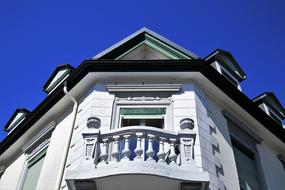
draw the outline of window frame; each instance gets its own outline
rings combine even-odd
[[[140,101],[132,101],[128,102],[124,101],[123,102],[115,101],[114,105],[111,129],[116,129],[121,128],[122,119],[125,116],[120,114],[120,109],[123,108],[165,108],[167,112],[163,115],[158,115],[150,117],[149,119],[154,119],[152,118],[157,117],[157,119],[163,118],[164,122],[163,123],[163,130],[174,130],[172,124],[173,120],[172,113],[172,103],[171,99],[166,101],[146,101],[148,102]],[[144,117],[145,120],[148,117]]]
[[[48,146],[48,144],[45,145],[38,150],[37,152],[32,155],[28,156],[25,163],[23,174],[21,178],[20,189],[23,189],[24,187],[25,182],[27,177],[28,172],[30,167],[29,164],[32,160],[41,154],[45,154],[39,157],[41,158],[38,158],[36,162],[43,157],[45,157],[47,152]],[[41,171],[40,171],[39,176],[40,178],[40,175]],[[42,171],[42,166],[41,169]]]
[[[257,145],[262,143],[263,139],[248,126],[234,115],[226,110],[223,110],[223,114],[227,122],[228,129],[231,141],[231,146],[237,145],[236,147],[238,148],[243,152],[250,157],[254,158],[254,163],[258,182],[261,190],[266,189],[268,189],[267,186],[263,172],[261,160],[260,156],[258,152]],[[234,154],[234,158],[235,160],[235,156]],[[235,163],[236,165],[236,160]]]
[[[56,126],[56,122],[52,121],[40,131],[22,147],[22,149],[26,157],[26,159],[20,180],[18,183],[18,189],[23,189],[23,186],[25,182],[26,177],[28,170],[28,165],[31,160],[36,157],[44,151],[47,151],[45,152],[45,156],[46,156],[48,149],[48,148],[53,131],[54,130]]]

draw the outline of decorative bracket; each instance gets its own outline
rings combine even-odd
[[[99,138],[100,131],[98,130],[97,132],[87,133],[82,133],[83,138],[85,143],[84,160],[84,162],[90,164],[94,164],[98,156],[97,155],[99,151],[98,140],[98,136]]]

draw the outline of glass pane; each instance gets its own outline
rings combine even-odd
[[[260,189],[256,171],[255,166],[254,159],[249,156],[243,152],[243,151],[238,148],[234,146],[233,145],[233,149],[236,163],[237,167],[240,185],[241,189],[244,190],[256,190]]]
[[[29,164],[28,162],[29,167],[28,167],[25,179],[23,186],[23,190],[35,190],[41,170],[42,166],[44,161],[45,155],[41,155],[43,156],[39,158],[35,161],[34,159],[32,160],[33,164]]]
[[[149,126],[158,128],[162,129],[163,127],[163,119],[146,119],[145,122],[145,126]]]
[[[125,115],[162,115],[166,113],[166,108],[121,108],[120,110],[120,114]]]
[[[142,120],[139,119],[122,119],[122,122],[121,127],[132,126],[139,126],[140,125],[140,121]]]

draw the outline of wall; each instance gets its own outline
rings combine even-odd
[[[203,170],[209,172],[210,182],[209,189],[213,190],[224,189],[239,189],[238,175],[237,175],[234,157],[233,152],[231,146],[231,142],[226,120],[223,115],[219,105],[213,102],[210,97],[208,97],[195,85],[195,98],[197,115],[198,135],[196,145],[201,153],[201,155],[197,155],[195,152],[195,157],[201,157]]]
[[[285,185],[285,170],[277,156],[278,152],[275,151],[269,146],[264,143],[257,145],[259,157],[260,160],[262,165],[261,167],[263,171],[263,173],[268,189],[273,190],[275,190],[284,189]]]
[[[25,163],[26,163],[26,156],[23,154],[17,158],[5,171],[1,178],[0,183],[0,189],[3,190],[16,190],[19,184],[20,180],[21,179]]]
[[[114,96],[105,91],[105,87],[99,84],[96,84],[80,101],[79,107],[71,142],[69,153],[66,165],[68,169],[73,169],[80,165],[84,157],[84,141],[82,137],[82,133],[87,129],[86,123],[88,118],[92,116],[93,117],[98,117],[101,121],[101,125],[100,130],[109,130],[111,125],[112,105],[113,107]],[[67,189],[66,185],[64,180],[62,184],[62,189]]]
[[[56,127],[53,132],[48,147],[44,163],[41,170],[41,174],[38,181],[37,189],[42,189],[40,190],[49,189],[55,189],[56,181],[59,175],[59,171],[60,165],[64,157],[63,156],[63,151],[66,144],[67,138],[67,131],[70,130],[71,124],[71,108],[66,110],[65,109],[65,114],[62,115],[56,122]]]

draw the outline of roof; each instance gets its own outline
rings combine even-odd
[[[115,59],[124,53],[128,50],[138,45],[144,41],[148,39],[148,36],[153,37],[153,38],[158,41],[155,43],[159,43],[160,47],[163,47],[163,43],[164,44],[172,48],[177,51],[181,54],[184,55],[184,58],[197,59],[200,57],[171,41],[160,35],[145,27],[144,27],[130,35],[122,40],[103,51],[99,53],[92,58],[93,60],[100,59]]]
[[[240,81],[246,79],[246,75],[245,73],[239,65],[235,59],[230,52],[220,49],[216,49],[215,51],[210,54],[207,57],[203,58],[211,63],[215,61],[218,61],[224,67],[229,71]],[[229,62],[225,60],[224,60],[223,55],[231,61]]]
[[[285,119],[285,110],[283,106],[273,92],[265,92],[254,98],[253,99],[252,101],[256,103],[254,104],[261,105],[259,104],[264,103],[270,107],[281,119]]]
[[[17,108],[12,115],[8,121],[5,125],[3,129],[6,131],[10,131],[11,130],[22,122],[23,121],[20,121],[24,119],[26,115],[30,113],[30,111],[24,108]]]
[[[266,128],[278,138],[285,143],[285,130],[257,106],[246,96],[241,92],[225,78],[221,75],[207,62],[201,59],[194,59],[192,60],[126,60],[85,60],[77,69],[72,72],[66,80],[68,89],[72,89],[76,84],[90,72],[180,72],[199,72],[215,85],[240,106],[249,114],[256,119]],[[7,149],[36,122],[53,106],[64,97],[63,84],[60,84],[53,92],[52,96],[47,96],[27,117],[24,122],[23,122],[2,141],[0,145],[0,154],[4,152]]]
[[[70,66],[72,65],[66,64],[62,64],[64,65],[60,65],[56,68],[48,79],[46,83],[44,84],[43,89],[44,92],[48,93],[52,90],[50,89],[49,88],[50,84],[55,80],[57,80],[57,78],[57,76],[59,80],[63,79],[63,77],[64,77],[68,74],[73,70],[74,70],[74,67]],[[58,73],[63,70],[66,70],[67,72],[61,76],[59,76],[58,77]],[[57,81],[55,81],[57,82],[59,81]]]

